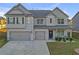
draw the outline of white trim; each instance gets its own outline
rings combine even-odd
[[[10,32],[11,32],[13,31],[8,31],[7,34],[7,40],[10,40]],[[31,40],[33,40],[33,35],[32,31],[28,31],[26,32],[31,32]],[[21,30],[20,29],[20,31],[21,31]]]
[[[9,31],[7,31],[7,40],[11,40],[9,39],[10,35],[9,37]]]
[[[45,31],[45,40],[48,40],[48,29],[34,29],[34,36],[33,34],[35,40],[35,32],[38,31]]]

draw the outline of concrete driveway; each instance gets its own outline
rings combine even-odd
[[[43,40],[39,41],[41,40],[36,40],[32,41],[10,41],[5,45],[1,48],[0,49],[0,55],[48,55],[49,53],[47,46],[46,41],[41,41]]]

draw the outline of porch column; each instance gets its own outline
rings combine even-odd
[[[9,31],[7,31],[7,40],[11,40],[9,38]]]
[[[72,37],[72,29],[70,32],[70,37]]]
[[[64,35],[66,38],[67,34],[67,31],[65,29],[64,31]]]
[[[53,30],[53,39],[55,39],[56,35],[56,30]]]
[[[49,30],[46,30],[46,35],[45,33],[46,40],[49,40]]]
[[[31,39],[32,40],[34,40],[34,30],[32,30]]]

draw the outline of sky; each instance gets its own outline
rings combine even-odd
[[[23,3],[21,4],[27,8],[27,9],[32,10],[52,10],[57,7],[58,7],[68,15],[69,15],[69,18],[72,18],[78,11],[79,13],[79,3]],[[0,3],[0,16],[2,16],[9,10],[18,3]]]

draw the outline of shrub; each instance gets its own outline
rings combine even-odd
[[[73,39],[73,38],[68,39],[70,40],[71,43]]]
[[[61,41],[62,39],[62,37],[59,37],[58,41]]]
[[[58,37],[55,37],[55,40],[58,41]]]
[[[69,40],[69,37],[66,37],[66,40]]]
[[[64,38],[62,38],[64,42],[66,42],[66,38],[62,37]]]

